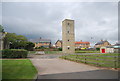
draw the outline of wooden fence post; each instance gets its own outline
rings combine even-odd
[[[86,54],[85,56],[85,64],[86,62]]]
[[[66,54],[65,56],[65,61],[66,59]]]
[[[76,58],[77,60],[78,56],[76,53]]]
[[[98,56],[99,58],[98,54],[96,60],[97,62],[97,66],[100,66],[98,62]]]
[[[78,62],[78,54],[76,54],[76,62]]]
[[[114,58],[114,69],[117,69],[117,59],[115,55]]]

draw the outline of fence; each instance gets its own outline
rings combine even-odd
[[[97,55],[73,55],[63,56],[64,59],[70,60],[74,61],[79,62],[90,64],[93,64],[97,66],[106,67],[111,67],[117,69],[115,68],[120,68],[119,61],[120,63],[120,59],[119,58],[118,60],[119,56],[112,56],[108,55],[110,56],[99,55],[95,54]]]

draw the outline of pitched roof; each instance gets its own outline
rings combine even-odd
[[[120,46],[114,45],[112,46],[104,46],[107,48],[120,48]]]
[[[117,43],[113,46],[120,46],[120,43]]]
[[[102,41],[98,42],[94,45],[98,45],[106,43],[104,42],[109,42],[107,41]]]
[[[88,42],[75,42],[75,44],[91,44]]]
[[[75,42],[75,44],[90,44],[90,42]],[[57,42],[55,44],[59,41],[60,42],[62,43],[62,40],[57,40]]]
[[[62,44],[62,40],[57,40],[57,42],[55,44],[58,42],[61,42]]]
[[[49,39],[31,39],[30,41],[35,43],[36,42],[51,42],[51,40]]]

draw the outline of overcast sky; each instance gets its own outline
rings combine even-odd
[[[101,40],[101,39],[106,40],[107,40],[112,44],[114,44],[118,39],[118,3],[116,2],[76,2],[78,3],[68,2],[45,2],[22,2],[6,2],[2,3],[2,24],[4,27],[5,31],[13,33],[24,35],[29,39],[35,39],[40,37],[50,39],[51,39],[53,44],[55,42],[59,39],[62,39],[62,24],[61,22],[65,19],[70,19],[75,20],[75,40],[77,41],[81,40],[86,41],[88,41],[92,43],[95,43]],[[93,37],[93,39],[90,38]]]

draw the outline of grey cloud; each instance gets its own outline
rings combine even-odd
[[[19,3],[19,2],[12,3],[7,2],[9,3],[3,3],[3,9],[2,7],[3,16],[2,14],[3,20],[3,26],[4,26],[6,31],[9,32],[14,32],[18,34],[22,34],[26,36],[30,39],[33,38],[37,38],[41,37],[46,38],[50,38],[53,42],[53,43],[58,39],[62,39],[61,30],[62,27],[61,22],[66,18],[70,18],[75,20],[75,33],[76,41],[82,40],[87,41],[91,41],[89,42],[94,43],[100,40],[101,39],[108,39],[111,43],[115,43],[115,41],[117,41],[118,34],[117,30],[118,30],[117,22],[118,18],[117,13],[117,3],[108,2],[104,2],[98,3],[100,2],[93,2],[95,3],[90,2],[70,3],[65,2],[61,3],[51,3],[53,2],[48,3],[44,3],[24,2]],[[92,36],[95,39],[91,39]]]

